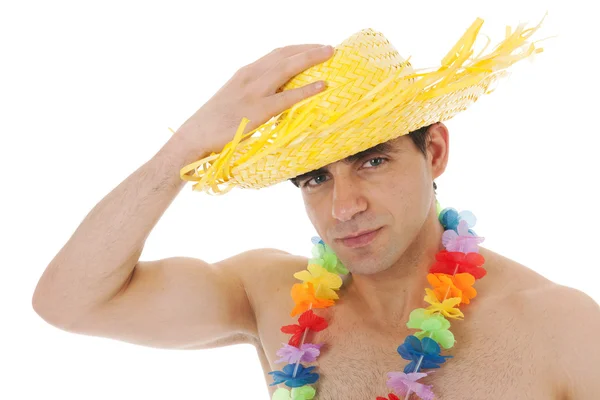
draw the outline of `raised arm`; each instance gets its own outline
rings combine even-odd
[[[32,301],[34,310],[49,323],[65,330],[100,335],[153,346],[184,347],[216,343],[222,338],[234,334],[253,335],[253,317],[243,290],[238,290],[241,284],[234,271],[241,267],[251,268],[255,256],[264,257],[273,250],[257,250],[233,257],[232,261],[211,265],[198,259],[174,257],[156,261],[140,262],[139,258],[148,235],[185,184],[178,174],[182,167],[214,152],[219,152],[233,137],[243,116],[251,119],[246,129],[251,130],[300,101],[324,89],[314,84],[286,91],[277,90],[295,75],[331,57],[334,52],[320,45],[308,44],[279,48],[241,69],[205,104],[188,119],[156,154],[102,199],[89,213],[68,241],[46,268],[37,285]]]
[[[277,263],[288,253],[273,249],[258,249],[244,252],[214,264],[210,264],[198,259],[186,257],[176,257],[147,262],[139,262],[134,269],[130,280],[117,295],[107,302],[102,303],[71,325],[68,330],[77,333],[111,338],[140,345],[161,348],[192,349],[208,348],[241,343],[257,343],[258,335],[254,314],[238,272],[240,268],[259,268],[270,262]]]

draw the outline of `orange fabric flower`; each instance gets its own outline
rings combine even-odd
[[[305,283],[300,283],[292,285],[291,295],[295,303],[295,306],[291,313],[292,317],[310,309],[321,308],[326,308],[334,305],[334,301],[330,299],[320,299],[315,296],[315,290],[313,284],[309,282]]]
[[[441,273],[430,274],[427,275],[427,279],[434,289],[434,292],[438,300],[442,301],[446,298],[459,297],[461,298],[461,303],[468,304],[477,295],[477,291],[472,286],[475,282],[475,277],[469,273],[460,273],[453,276]]]

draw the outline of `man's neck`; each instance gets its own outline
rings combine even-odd
[[[356,311],[368,316],[373,323],[380,323],[385,326],[393,319],[407,320],[410,312],[415,309],[423,306],[424,289],[428,284],[426,277],[431,266],[435,261],[435,254],[444,249],[441,240],[444,230],[437,218],[437,214],[434,210],[427,219],[421,230],[413,242],[396,262],[386,270],[371,275],[352,274],[346,286],[346,292],[343,296],[361,309]]]

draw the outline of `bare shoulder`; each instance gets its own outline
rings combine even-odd
[[[485,261],[483,267],[487,270],[487,275],[475,284],[480,288],[482,294],[489,293],[496,297],[504,298],[523,294],[529,291],[539,290],[543,288],[553,286],[553,282],[530,268],[514,260],[485,248],[480,247],[480,254],[484,257]]]
[[[268,278],[269,281],[273,280],[280,276],[283,276],[290,271],[306,265],[308,261],[307,257],[295,255],[285,251],[273,248],[261,248],[257,249],[248,250],[223,260],[215,263],[216,266],[229,270],[242,279],[245,285],[251,287],[259,280],[263,281]]]
[[[533,307],[546,307],[554,302],[549,299],[557,299],[560,308],[568,307],[569,303],[578,303],[582,301],[590,307],[598,307],[597,303],[588,295],[579,290],[553,282],[541,274],[522,264],[492,251],[484,249],[481,253],[486,260],[484,266],[489,273],[481,282],[485,290],[505,300],[512,298],[521,298]]]
[[[587,294],[577,289],[557,284],[537,294],[537,307],[540,311],[540,317],[537,321],[548,342],[548,349],[553,349],[556,357],[565,398],[572,399],[582,399],[595,398],[600,392],[600,382],[597,378],[597,361],[600,357],[600,344],[596,338],[600,330],[600,305]]]
[[[528,307],[530,311],[534,311],[538,314],[543,314],[551,322],[554,315],[561,312],[568,313],[572,315],[574,311],[573,306],[579,305],[588,312],[598,310],[598,304],[588,295],[580,290],[556,283],[524,265],[499,254],[485,249],[482,253],[486,260],[485,266],[489,274],[481,281],[481,285],[485,288],[480,291],[491,293],[494,300],[513,302],[515,304],[521,304]]]
[[[531,326],[535,328],[533,332],[543,345],[546,360],[552,360],[555,366],[555,382],[560,391],[560,398],[571,399],[587,399],[595,398],[600,392],[600,382],[597,378],[597,361],[600,357],[600,344],[597,339],[597,334],[600,330],[600,306],[587,294],[577,289],[558,284],[555,284],[527,292],[525,298],[529,305],[527,314],[531,316]]]
[[[271,248],[260,248],[246,251],[215,264],[219,267],[226,269],[239,279],[246,291],[250,303],[255,313],[259,314],[264,307],[283,297],[291,299],[289,294],[293,283],[298,283],[293,274],[306,268],[309,258],[302,256],[298,256],[282,250]]]
[[[519,325],[539,343],[539,349],[543,349],[544,353],[541,358],[555,365],[555,379],[560,380],[556,387],[561,388],[561,398],[573,399],[592,398],[600,391],[600,381],[593,375],[597,368],[595,362],[600,356],[600,345],[596,338],[597,334],[600,330],[600,306],[591,296],[577,289],[556,283],[525,266],[498,254],[484,250],[486,261],[490,260],[489,276],[481,280],[489,279],[484,290],[495,293],[487,299],[488,305],[502,311]]]

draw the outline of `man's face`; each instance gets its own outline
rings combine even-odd
[[[389,144],[389,149],[373,152],[369,151],[350,162],[343,160],[328,165],[316,171],[300,176],[298,182],[309,218],[320,236],[333,250],[348,269],[355,274],[372,274],[387,269],[396,262],[415,238],[429,214],[434,200],[432,182],[440,173],[436,167],[432,168],[430,155],[426,158],[409,137],[405,135],[386,143],[384,147]],[[365,231],[381,228],[369,243],[361,247],[352,247],[339,239]]]

